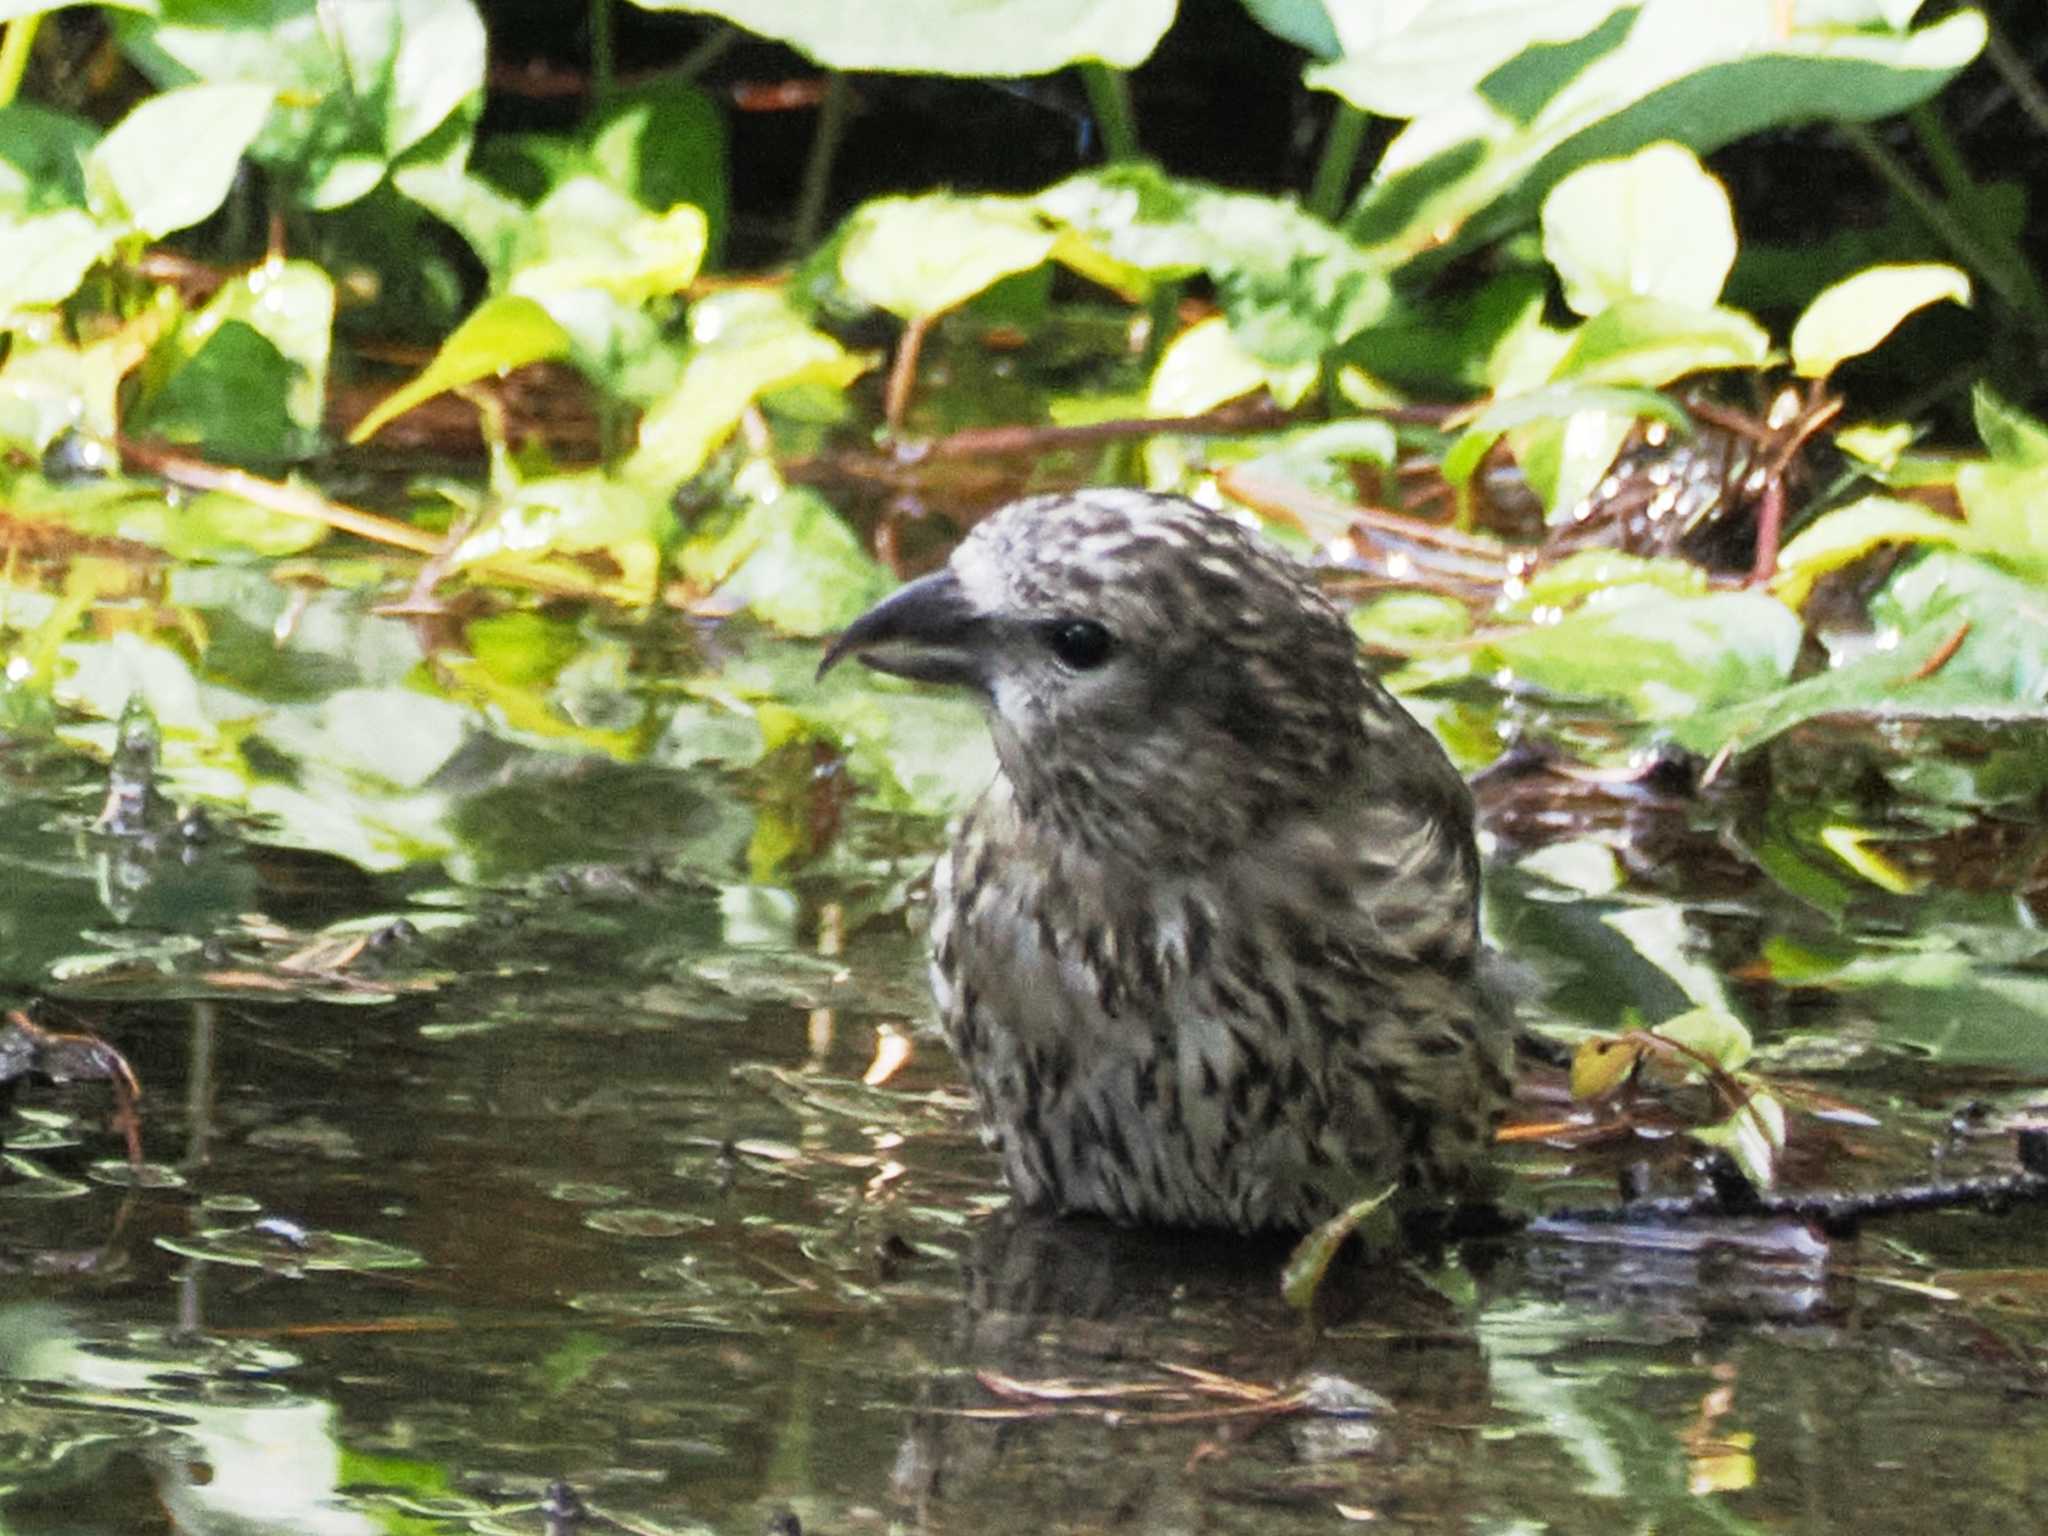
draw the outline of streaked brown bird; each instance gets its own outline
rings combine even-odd
[[[1120,488],[1020,500],[975,527],[944,568],[907,585],[863,615],[825,654],[820,674],[850,655],[887,674],[974,689],[983,699],[1001,767],[935,871],[932,977],[940,1014],[1016,1196],[1027,1206],[1142,1223],[1252,1230],[1302,1228],[1393,1182],[1411,1209],[1482,1193],[1494,1126],[1510,1088],[1511,1025],[1480,977],[1477,856],[1469,791],[1431,734],[1360,668],[1351,630],[1297,561],[1230,519],[1183,499]]]

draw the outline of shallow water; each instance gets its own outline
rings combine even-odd
[[[2013,1531],[2048,1522],[2048,1230],[2037,1211],[1916,1217],[1832,1243],[1797,1227],[1473,1244],[1430,1273],[1342,1273],[1312,1331],[1279,1302],[1276,1251],[1011,1218],[950,1063],[925,1025],[915,882],[940,834],[936,820],[871,806],[823,755],[772,753],[638,680],[688,636],[625,637],[635,667],[583,693],[587,729],[640,729],[634,753],[536,739],[477,710],[398,714],[418,658],[402,630],[323,597],[308,622],[346,637],[286,664],[259,726],[222,748],[231,702],[166,726],[166,789],[204,799],[230,769],[263,819],[158,817],[127,837],[94,832],[107,780],[55,721],[0,750],[0,965],[46,1028],[92,1031],[127,1054],[143,1084],[143,1175],[126,1166],[103,1082],[19,1087],[0,1192],[0,1525],[18,1531],[543,1531],[547,1485],[565,1479],[599,1530],[760,1532],[785,1512],[811,1532],[1452,1530]],[[2011,1117],[2048,1100],[2048,980],[2009,820],[1893,807],[1894,827],[1927,847],[1924,890],[1827,904],[1763,875],[1757,850],[1789,847],[1771,795],[1571,797],[1530,780],[1488,786],[1496,932],[1549,986],[1547,1018],[1608,1028],[1629,1002],[1660,1018],[1682,991],[1644,956],[1666,935],[1732,990],[1774,1075],[1827,1096],[1828,1118],[1796,1114],[1785,1182],[1853,1186],[2008,1165]],[[1617,1145],[1542,1139],[1512,1153],[1519,1205],[1601,1201],[1626,1163],[1683,1188],[1682,1140],[1652,1117]],[[1617,888],[1583,896],[1529,856],[1597,833],[1621,853]],[[191,672],[203,689],[248,685],[225,601]],[[1828,961],[1813,984],[1759,980],[1758,957],[1799,951]],[[374,783],[347,765],[405,756],[446,726],[435,754]],[[1537,1075],[1522,1119],[1570,1118],[1559,1082]],[[321,804],[375,832],[315,836]],[[167,660],[129,645],[118,663],[140,677]]]

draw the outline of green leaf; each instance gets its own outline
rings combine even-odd
[[[1337,31],[1322,0],[1243,0],[1244,7],[1266,31],[1322,59],[1334,58],[1343,50]]]
[[[1493,402],[1469,425],[1442,458],[1443,477],[1456,487],[1466,484],[1495,442],[1510,429],[1534,423],[1586,415],[1657,420],[1681,431],[1690,431],[1690,419],[1678,403],[1654,390],[1572,383],[1547,386],[1506,396]]]
[[[1935,513],[1920,504],[1883,496],[1869,496],[1825,514],[1786,544],[1780,553],[1777,572],[1770,589],[1793,607],[1802,607],[1820,577],[1854,562],[1883,545],[1924,543],[1955,546],[1972,541],[1969,525]]]
[[[598,556],[610,562],[615,574],[600,586],[604,594],[620,602],[644,606],[656,596],[661,551],[672,531],[674,518],[667,499],[638,485],[592,472],[548,476],[520,484],[452,551],[451,565],[465,569],[526,565],[553,559]]]
[[[684,575],[697,586],[715,589],[719,603],[742,607],[787,633],[812,636],[842,628],[891,589],[891,579],[828,504],[813,492],[794,488],[771,500],[751,502],[710,519],[680,549],[677,561]]]
[[[711,452],[732,432],[747,407],[765,392],[808,383],[842,388],[867,368],[867,362],[847,352],[832,338],[806,325],[776,293],[736,290],[706,298],[692,308],[690,319],[693,343],[674,392],[651,406],[641,423],[638,446],[622,471],[627,478],[667,493],[702,468]]]
[[[1040,266],[1052,253],[1057,237],[1026,200],[993,196],[963,197],[942,193],[918,197],[887,198],[865,204],[849,219],[839,251],[839,275],[849,288],[866,302],[909,320],[925,320],[957,307],[1003,278]]]
[[[469,242],[499,290],[535,298],[555,311],[555,296],[598,289],[630,304],[681,291],[695,276],[704,254],[709,229],[702,211],[684,203],[656,213],[642,207],[626,193],[591,174],[571,174],[531,209],[473,176],[443,165],[401,167],[394,179],[402,192],[452,225]]]
[[[555,292],[596,288],[630,304],[682,291],[697,274],[707,245],[708,225],[701,209],[681,203],[659,213],[649,212],[612,187],[593,177],[575,177],[552,190],[531,212],[537,238],[521,253],[522,259],[503,276],[506,290],[546,301]]]
[[[1317,1293],[1330,1264],[1348,1239],[1364,1226],[1363,1242],[1370,1254],[1381,1255],[1396,1244],[1399,1238],[1390,1203],[1399,1192],[1399,1186],[1391,1184],[1377,1192],[1354,1201],[1336,1215],[1315,1227],[1292,1249],[1282,1271],[1281,1288],[1287,1306],[1305,1315],[1312,1314]]]
[[[26,215],[54,208],[80,208],[86,203],[83,163],[101,137],[100,127],[81,117],[18,100],[0,109],[0,209]]]
[[[1970,280],[1962,271],[1944,263],[1882,265],[1868,268],[1825,289],[1810,303],[1794,326],[1789,345],[1796,373],[1809,378],[1824,378],[1845,360],[1875,349],[1906,317],[1926,306],[1946,300],[1967,306],[1972,298]]]
[[[1142,292],[1149,283],[1207,273],[1239,346],[1263,363],[1281,367],[1312,362],[1384,317],[1391,299],[1384,268],[1375,258],[1290,200],[1226,191],[1192,181],[1170,178],[1148,165],[1121,165],[1071,178],[1041,193],[1034,204],[1068,230],[1054,256],[1093,280]]]
[[[137,362],[143,349],[137,337],[121,331],[77,349],[18,332],[11,341],[5,364],[0,366],[0,439],[39,455],[63,432],[76,430],[101,439],[111,439],[118,428],[117,391],[123,377]]]
[[[232,321],[245,324],[271,342],[290,369],[290,379],[283,402],[287,415],[309,445],[319,432],[326,410],[326,387],[335,305],[334,284],[322,268],[310,261],[276,259],[228,279],[203,308],[177,329],[167,350],[178,359],[188,360],[199,352],[221,326]]]
[[[1250,393],[1266,385],[1266,371],[1234,341],[1227,320],[1219,314],[1200,320],[1177,335],[1162,352],[1147,389],[1146,410],[1157,415],[1194,416]]]
[[[1769,127],[1819,120],[1870,121],[1903,111],[1933,96],[1982,50],[1987,28],[1980,12],[1963,8],[1908,34],[1851,30],[1797,7],[1792,31],[1781,34],[1774,9],[1758,3],[1609,5],[1607,21],[1565,42],[1534,42],[1492,71],[1474,92],[1447,91],[1391,143],[1348,225],[1351,233],[1392,265],[1430,251],[1438,260],[1526,223],[1551,187],[1580,165],[1620,157],[1663,139],[1681,143],[1700,155]],[[1484,26],[1465,28],[1463,47],[1491,49]]]
[[[1541,5],[1522,0],[1437,0],[1433,3],[1392,5],[1334,1],[1330,11],[1342,56],[1310,68],[1304,78],[1311,87],[1335,92],[1361,110],[1383,117],[1412,118],[1461,103],[1495,70],[1531,48],[1579,39],[1615,9],[1615,0],[1548,0]]]
[[[1543,250],[1562,280],[1566,301],[1578,314],[1590,316],[1626,299],[1649,298],[1698,309],[1715,304],[1737,253],[1732,207],[1722,186],[1684,146],[1661,141],[1624,159],[1598,162],[1575,170],[1553,188],[1542,204]]]
[[[245,322],[230,318],[211,328],[201,345],[129,413],[127,426],[138,435],[202,448],[207,454],[239,462],[276,463],[300,456],[308,444],[287,405],[295,384],[293,367],[270,339]]]
[[[1828,671],[1739,703],[1731,703],[1677,723],[1672,737],[1692,750],[1711,755],[1730,745],[1748,750],[1805,721],[1836,713],[1877,719],[1963,719],[1984,722],[2038,719],[2048,707],[2048,592],[1967,554],[1934,549],[1898,573],[1870,603],[1870,620],[1880,644],[1844,647]]]
[[[2048,427],[2006,401],[1988,385],[1980,381],[1973,389],[1972,399],[1974,418],[1981,440],[1994,461],[2024,468],[2048,466]]]
[[[269,89],[278,99],[277,109],[250,151],[310,207],[338,208],[369,193],[407,152],[427,153],[442,134],[459,141],[481,108],[486,41],[482,20],[469,0],[352,0],[337,6],[315,0],[161,0],[158,18],[125,18],[118,29],[125,50],[160,87],[196,81],[240,82]]]
[[[1956,473],[1956,488],[1967,516],[1967,546],[2040,580],[2048,580],[2048,465],[2026,467],[1994,461],[1965,464]]]
[[[348,437],[352,445],[364,442],[393,419],[437,394],[538,361],[567,355],[572,340],[540,304],[530,298],[502,295],[485,299],[442,344],[431,363],[409,383],[389,395],[359,421]]]
[[[1721,369],[1761,367],[1770,355],[1769,335],[1749,317],[1729,308],[1680,305],[1657,299],[1628,299],[1612,305],[1580,326],[1555,371],[1554,378],[1594,384],[1658,387],[1694,373]]]
[[[1619,587],[1598,594],[1555,622],[1488,635],[1475,664],[1487,670],[1503,669],[1545,692],[1570,697],[1609,699],[1623,703],[1639,721],[1682,721],[1712,706],[1752,697],[1783,683],[1798,653],[1803,631],[1796,616],[1777,600],[1756,592],[1726,592],[1676,598],[1661,585]]]
[[[1778,1163],[1786,1141],[1786,1116],[1782,1103],[1763,1087],[1748,1083],[1745,1103],[1719,1124],[1691,1129],[1694,1140],[1729,1152],[1750,1182],[1760,1189],[1769,1189],[1775,1182]]]
[[[222,493],[206,493],[170,504],[159,488],[113,477],[54,486],[39,475],[25,474],[11,478],[4,486],[9,515],[20,522],[61,527],[89,537],[115,538],[160,548],[181,560],[208,561],[254,556],[275,557],[301,552],[324,540],[328,530],[318,521],[288,516]]]
[[[727,216],[727,134],[724,117],[715,100],[707,93],[679,80],[659,78],[619,89],[603,99],[587,131],[589,164],[602,178],[646,208],[659,211],[684,203],[700,209],[706,220],[707,259],[715,259],[721,247]]]
[[[27,306],[56,304],[70,296],[94,265],[111,251],[121,234],[80,209],[62,209],[29,216],[0,215],[0,323]]]
[[[264,85],[202,85],[168,90],[143,102],[109,132],[87,158],[86,185],[111,204],[98,209],[104,218],[131,226],[152,239],[189,226],[210,215],[225,199],[240,160],[270,112],[276,92]]]
[[[786,42],[818,63],[834,69],[1006,77],[1047,74],[1073,63],[1093,60],[1130,69],[1146,60],[1174,17],[1175,0],[1128,0],[1112,5],[1093,0],[893,0],[882,6],[818,4],[816,0],[636,0],[644,9],[706,12],[721,16],[751,32]]]

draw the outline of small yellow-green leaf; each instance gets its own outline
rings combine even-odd
[[[1200,320],[1176,336],[1161,355],[1148,389],[1145,408],[1157,415],[1196,415],[1245,395],[1266,384],[1265,370],[1234,341],[1227,320],[1219,314]]]
[[[1967,306],[1971,299],[1971,281],[1961,270],[1941,262],[1874,265],[1822,290],[1795,323],[1789,347],[1796,372],[1807,378],[1825,377],[1844,361],[1874,349],[1913,312],[1946,299]]]
[[[1312,1229],[1291,1252],[1282,1273],[1282,1295],[1288,1306],[1304,1314],[1310,1313],[1326,1270],[1344,1243],[1364,1223],[1384,1212],[1382,1221],[1390,1223],[1392,1215],[1389,1205],[1399,1186],[1391,1185],[1352,1204],[1335,1216]],[[1368,1246],[1391,1247],[1394,1235],[1391,1229],[1380,1233],[1381,1242],[1375,1246],[1368,1234]]]
[[[567,355],[572,339],[538,302],[528,297],[501,295],[484,300],[444,342],[435,357],[416,378],[387,397],[358,423],[348,436],[351,444],[364,442],[389,421],[435,395],[539,360]]]
[[[1896,895],[1909,895],[1918,889],[1919,882],[1872,845],[1878,835],[1869,829],[1847,824],[1830,824],[1819,831],[1818,841],[1842,862],[1871,884]]]
[[[1585,1040],[1574,1050],[1570,1071],[1570,1091],[1573,1099],[1583,1102],[1597,1101],[1619,1090],[1639,1063],[1646,1048],[1645,1042],[1637,1036],[1606,1036]]]

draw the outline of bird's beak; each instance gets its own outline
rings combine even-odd
[[[863,614],[828,648],[817,671],[820,679],[845,657],[854,656],[875,670],[917,681],[950,684],[978,684],[981,674],[978,643],[985,624],[948,567],[908,583]]]

